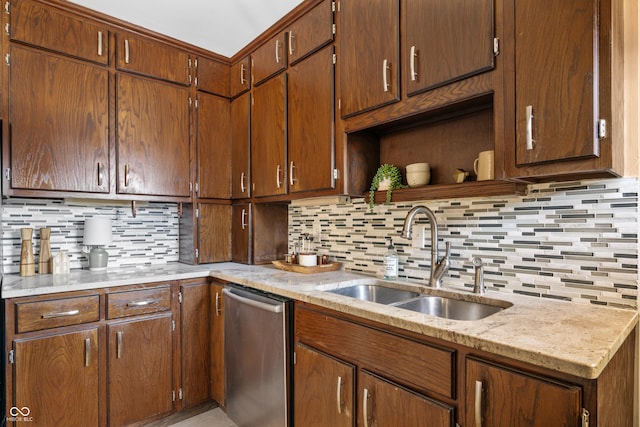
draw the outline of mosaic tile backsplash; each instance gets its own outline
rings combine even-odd
[[[474,278],[473,257],[480,256],[485,264],[485,283],[490,289],[540,297],[637,309],[638,283],[638,181],[635,177],[530,185],[526,196],[475,198],[376,205],[372,214],[366,199],[355,199],[344,205],[318,206],[292,206],[289,211],[289,243],[291,248],[301,233],[310,233],[316,237],[315,245],[317,250],[343,262],[346,269],[381,276],[387,236],[392,236],[399,256],[399,277],[425,283],[430,275],[430,224],[425,216],[418,215],[414,224],[414,237],[411,242],[400,237],[406,213],[415,205],[425,205],[435,213],[438,224],[440,257],[444,254],[446,240],[452,244],[451,266],[444,280],[444,285],[472,289]],[[420,229],[426,229],[426,246],[420,247]]]
[[[129,204],[111,206],[80,201],[75,202],[71,201],[39,199],[6,199],[2,205],[2,240],[3,270],[5,274],[19,272],[19,263],[21,247],[20,228],[29,227],[34,229],[33,242],[36,264],[38,263],[40,228],[47,227],[51,229],[51,253],[54,255],[63,250],[69,255],[72,269],[87,268],[87,256],[82,252],[85,217],[104,216],[112,219],[113,243],[106,248],[109,254],[109,268],[127,266],[161,264],[178,260],[178,209],[176,204],[162,203],[137,204],[137,216],[134,218]]]

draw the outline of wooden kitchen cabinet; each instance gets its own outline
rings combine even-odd
[[[231,101],[231,148],[232,152],[231,157],[231,199],[241,199],[251,197],[251,191],[250,132],[250,104],[251,94],[247,92]]]
[[[99,350],[99,334],[98,327],[92,326],[85,329],[55,333],[47,336],[15,339],[12,349],[15,358],[13,362],[14,396],[7,395],[8,407],[28,408],[29,413],[17,416],[30,416],[29,425],[45,427],[56,426],[83,427],[89,425],[99,426],[99,389],[100,385]],[[17,426],[24,423],[17,421]]]
[[[117,191],[121,194],[131,194],[185,197],[190,197],[189,163],[190,159],[189,140],[189,88],[124,73],[120,73],[116,76],[117,94],[116,128],[117,156]]]
[[[180,322],[181,372],[182,408],[189,408],[209,400],[210,395],[211,355],[210,343],[212,323],[210,319],[215,314],[210,311],[210,295],[211,289],[207,279],[194,279],[180,282]]]
[[[284,254],[288,252],[288,205],[284,203],[239,203],[232,206],[232,261],[247,264],[264,264],[282,258]]]
[[[339,56],[338,61],[341,113],[342,117],[347,117],[400,100],[399,14],[399,0],[352,0],[341,2],[338,17],[340,33],[339,38]]]
[[[290,194],[304,191],[328,189],[335,187],[334,171],[335,167],[334,108],[334,79],[333,46],[328,46],[288,68],[288,116],[287,120],[288,128],[288,190]]]
[[[228,98],[231,96],[230,89],[230,66],[226,63],[203,57],[198,57],[195,61],[196,74],[195,85],[197,90],[206,92]]]
[[[251,173],[252,191],[253,197],[260,197],[286,194],[287,188],[286,182],[287,178],[286,149],[286,74],[282,73],[253,89],[252,98],[251,121],[251,150],[252,168]]]
[[[295,346],[294,385],[294,425],[314,427],[313,426],[349,427],[354,425],[355,415],[355,398],[354,393],[356,368],[349,364],[322,353],[302,344],[298,343]]]
[[[219,404],[224,407],[225,403],[225,374],[224,351],[224,298],[221,296],[224,285],[213,281],[210,286],[210,323],[209,327],[210,335],[208,341],[210,348],[210,398]]]
[[[280,32],[256,49],[251,55],[251,73],[253,86],[257,86],[276,74],[284,70],[286,66],[285,33]]]
[[[572,385],[523,373],[473,358],[466,358],[466,389],[465,400],[467,419],[467,425],[481,425],[485,427],[519,426],[521,427],[576,426],[582,415],[582,388]]]
[[[24,43],[102,64],[109,64],[109,29],[107,25],[90,20],[85,17],[81,18],[72,15],[52,5],[47,5],[29,0],[13,0],[8,4],[9,22],[9,32],[10,40]],[[78,76],[77,83],[83,82],[82,78]],[[34,92],[42,94],[44,92]]]
[[[230,103],[228,99],[205,93],[198,93],[196,106],[197,122],[197,170],[196,191],[198,198],[229,199],[231,195],[231,146]]]
[[[198,263],[205,263],[222,262],[231,260],[232,234],[231,228],[232,220],[232,209],[230,204],[198,203],[198,217],[197,221],[198,227]]]
[[[172,82],[187,86],[191,84],[189,61],[189,56],[187,52],[164,43],[143,36],[130,33],[118,32],[116,36],[116,69]]]
[[[250,67],[251,60],[250,56],[246,56],[230,66],[230,96],[234,98],[250,89],[251,68]]]
[[[252,241],[252,230],[250,226],[251,216],[251,204],[249,203],[232,204],[232,252],[231,261],[250,265],[252,257],[250,241]]]
[[[402,0],[401,6],[402,14],[402,56],[403,96],[412,95],[493,69],[494,65],[494,0],[466,0],[460,1],[438,0],[432,1]]]
[[[333,0],[324,0],[287,27],[286,35],[287,33],[287,42],[288,64],[293,65],[318,49],[332,41],[334,37],[333,12]]]
[[[11,63],[9,69],[9,102],[11,106],[8,117],[11,131],[9,143],[10,149],[10,178],[9,182],[11,190],[47,190],[94,193],[108,193],[110,189],[109,176],[109,72],[104,68],[12,44],[10,49]],[[78,105],[82,105],[83,114],[74,114]]]

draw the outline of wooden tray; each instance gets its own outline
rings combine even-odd
[[[280,260],[271,261],[275,267],[282,270],[306,274],[319,273],[333,271],[337,270],[343,265],[339,262],[331,262],[327,264],[323,264],[315,266],[310,267],[302,266],[298,264],[293,264]]]

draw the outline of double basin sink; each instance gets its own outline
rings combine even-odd
[[[354,298],[392,306],[438,317],[455,320],[478,320],[489,316],[510,307],[511,303],[486,298],[473,295],[472,300],[464,299],[462,295],[437,289],[426,290],[427,293],[421,293],[414,290],[394,287],[390,283],[378,281],[368,284],[361,284],[330,290],[328,292]]]

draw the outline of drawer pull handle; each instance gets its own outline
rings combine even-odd
[[[124,166],[124,176],[123,183],[125,188],[129,186],[129,166],[130,165],[126,164]]]
[[[103,163],[99,162],[98,163],[98,185],[100,188],[103,184],[103,170],[104,166]]]
[[[74,310],[73,310],[62,312],[47,313],[42,315],[42,319],[47,319],[63,317],[74,316],[80,313],[80,310],[76,309]]]
[[[220,293],[218,292],[216,292],[215,303],[215,308],[216,316],[219,317],[221,313],[220,300]]]
[[[124,332],[120,331],[116,333],[116,358],[119,359],[121,358],[122,352],[122,337],[123,333]]]
[[[383,62],[383,71],[382,69],[383,75],[383,89],[384,93],[389,91],[388,74],[390,67],[387,59],[384,59]]]
[[[342,414],[342,404],[343,406],[342,397],[342,389],[343,381],[342,377],[338,376],[337,381],[336,401],[337,405],[337,410],[338,414]]]
[[[277,64],[281,63],[280,62],[280,40],[276,40],[275,51],[275,59]]]
[[[125,305],[128,307],[140,307],[149,305],[157,303],[159,301],[156,299],[148,299],[150,300],[136,301],[130,302]]]
[[[98,31],[97,35],[98,37],[97,55],[100,56],[104,55],[103,54],[103,35],[102,31]]]
[[[127,39],[126,38],[124,42],[125,52],[125,64],[129,64],[130,62],[130,53],[129,40]]]
[[[240,73],[240,79],[241,85],[242,85],[246,84],[245,69],[246,71],[244,63],[241,64]]]
[[[416,69],[415,64],[416,66],[416,56],[417,58],[416,50],[415,46],[411,46],[410,51],[410,77],[411,81],[415,81],[417,77]]]
[[[526,107],[526,150],[532,150],[535,142],[533,138],[533,107],[530,105]]]
[[[90,338],[86,338],[88,339],[85,339],[85,367],[89,367],[90,365],[90,358],[91,342]]]
[[[483,385],[482,381],[477,380],[475,383],[475,403],[474,407],[475,411],[475,427],[482,427],[482,399]]]
[[[371,397],[367,388],[363,388],[363,403],[362,401],[363,408],[363,421],[364,427],[368,427],[369,423],[368,405],[368,401]]]

